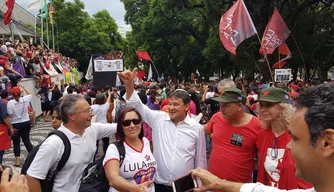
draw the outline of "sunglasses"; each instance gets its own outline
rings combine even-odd
[[[122,123],[123,126],[128,126],[132,123],[131,122],[135,125],[136,125],[140,124],[142,120],[139,118],[138,119],[134,119],[124,120]]]

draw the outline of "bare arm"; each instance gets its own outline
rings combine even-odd
[[[16,84],[19,86],[17,87],[22,87],[26,93],[27,95],[31,95],[31,92],[27,89],[20,83]]]
[[[9,116],[5,118],[3,118],[3,120],[7,126],[10,130],[11,133],[15,132],[14,131],[13,127],[10,120],[10,116]]]
[[[209,124],[205,124],[204,126],[203,124],[205,134],[207,135],[211,135],[213,133],[208,129],[207,125]]]
[[[133,192],[146,192],[149,185],[153,183],[153,180],[145,182],[139,185],[132,184],[119,175],[119,161],[115,160],[110,160],[112,161],[107,162],[104,167],[107,179],[108,179],[109,185],[110,186],[118,190],[118,191]]]
[[[26,177],[29,189],[30,192],[41,192],[41,189],[40,180],[39,180],[28,175],[26,175]]]

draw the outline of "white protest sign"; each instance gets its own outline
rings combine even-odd
[[[275,69],[275,77],[274,75],[275,82],[290,81],[292,80],[292,75],[291,71],[293,70],[289,69]]]
[[[119,71],[123,71],[123,60],[121,59],[117,59],[115,60],[94,60],[94,71],[97,72],[102,72]]]

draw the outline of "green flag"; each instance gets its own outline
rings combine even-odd
[[[39,15],[38,13],[38,17],[43,18],[48,18],[48,5],[47,0],[43,0],[42,5],[42,10],[41,8]]]

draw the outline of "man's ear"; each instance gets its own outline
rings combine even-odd
[[[70,113],[68,115],[69,119],[74,120],[74,114]]]
[[[334,129],[330,128],[329,128],[325,130],[323,136],[320,138],[322,139],[321,143],[323,151],[323,156],[325,157],[329,157],[333,155],[334,155]]]

